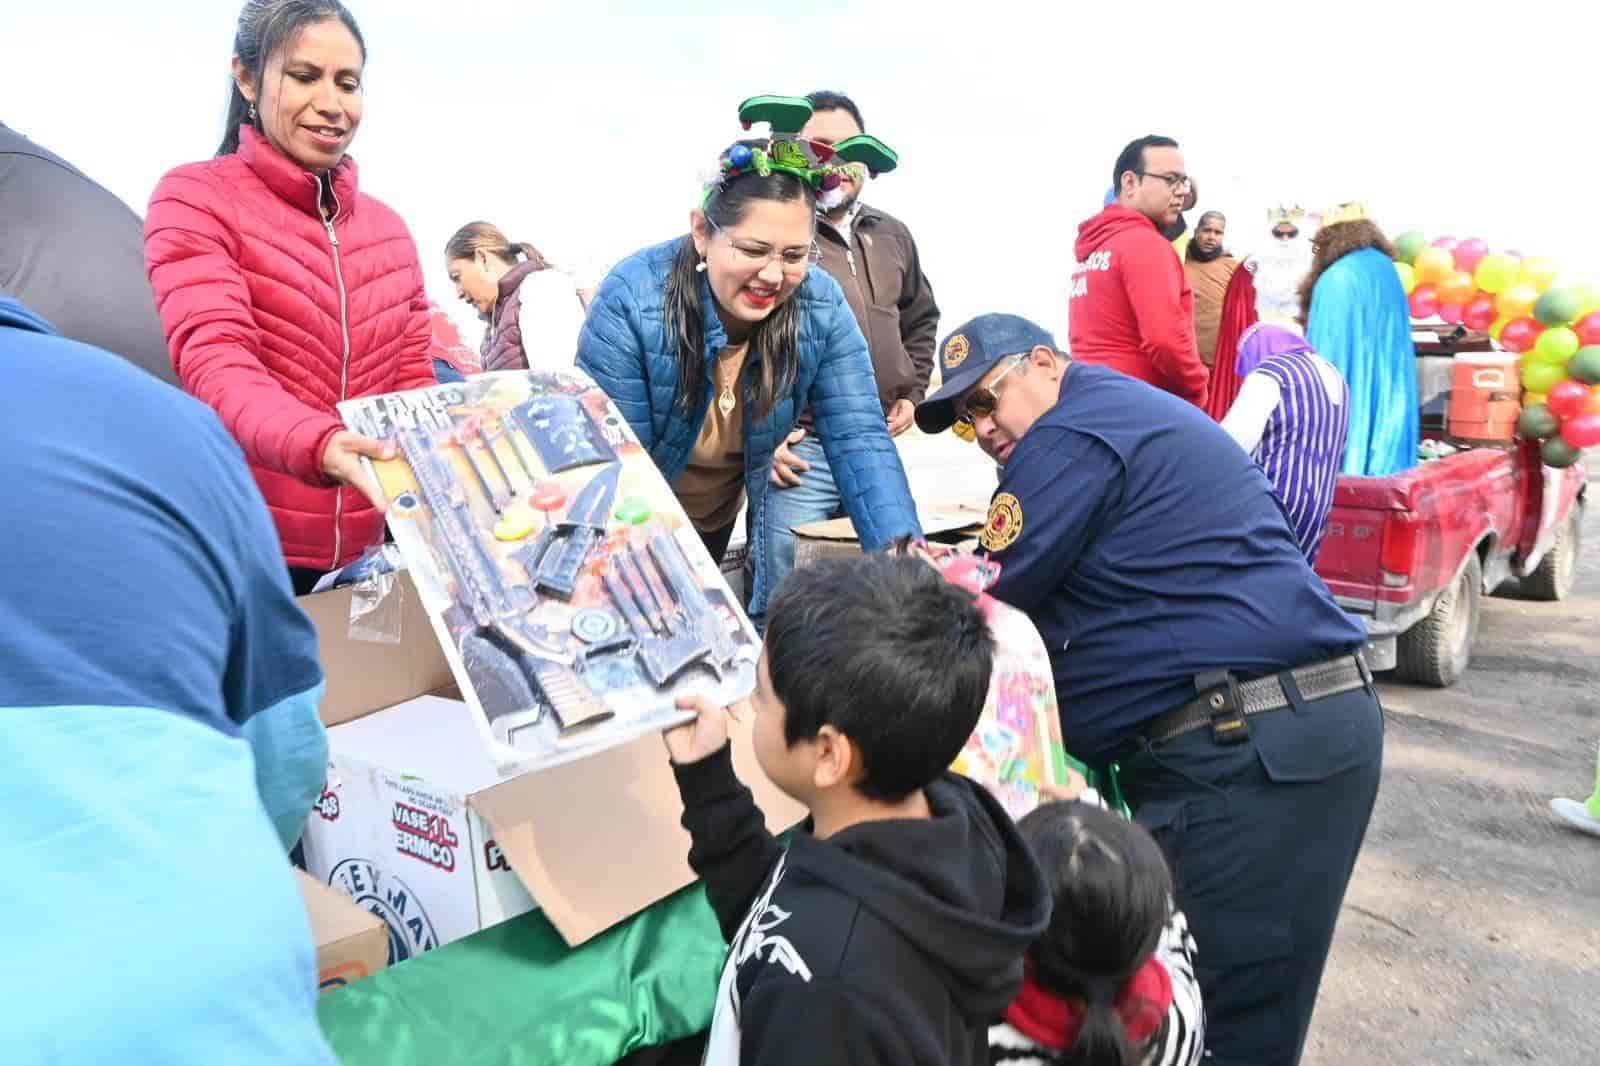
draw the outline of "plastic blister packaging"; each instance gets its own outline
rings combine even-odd
[[[348,631],[351,639],[380,644],[397,644],[401,641],[404,600],[404,585],[399,579],[399,571],[405,566],[399,551],[391,542],[368,549],[363,556],[340,570],[327,575],[317,586],[317,592],[349,586],[352,590]]]

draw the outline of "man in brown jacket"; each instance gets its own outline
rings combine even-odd
[[[1195,331],[1200,358],[1208,368],[1213,365],[1219,333],[1222,308],[1228,286],[1240,262],[1224,250],[1226,219],[1220,211],[1207,211],[1199,220],[1196,230],[1186,249],[1184,267],[1194,294]]]
[[[897,436],[913,425],[915,408],[926,392],[933,365],[939,312],[912,236],[905,225],[882,210],[868,206],[859,199],[867,175],[854,169],[841,186],[819,204],[817,242],[821,249],[820,266],[838,281],[868,343],[881,402],[890,433]],[[794,527],[843,515],[840,499],[821,446],[809,429],[809,417],[803,415],[799,426],[775,454],[770,481],[782,491],[769,494],[767,506],[768,551],[774,586],[793,568]],[[864,132],[860,109],[847,95],[821,90],[808,95],[814,111],[800,136],[831,145]]]

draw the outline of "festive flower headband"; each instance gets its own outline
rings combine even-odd
[[[877,139],[863,133],[832,145],[799,137],[798,132],[812,116],[812,105],[803,97],[759,96],[746,99],[739,107],[740,122],[747,131],[757,122],[768,122],[771,134],[765,147],[739,143],[726,150],[719,159],[718,177],[706,187],[701,206],[732,180],[751,171],[765,177],[776,171],[796,176],[825,195],[840,187],[845,166],[858,165],[874,176],[894,170],[898,164],[898,154]]]

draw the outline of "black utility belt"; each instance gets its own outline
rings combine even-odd
[[[1309,702],[1372,686],[1372,674],[1359,652],[1241,683],[1228,671],[1217,671],[1197,676],[1194,683],[1200,695],[1190,702],[1149,722],[1139,733],[1149,745],[1158,745],[1207,726],[1218,744],[1233,744],[1245,741],[1249,737],[1248,718],[1292,706],[1284,681],[1290,678],[1302,701]]]

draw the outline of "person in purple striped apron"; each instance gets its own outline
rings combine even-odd
[[[1254,458],[1266,475],[1309,562],[1314,564],[1321,544],[1347,442],[1350,413],[1348,386],[1337,368],[1317,354],[1301,335],[1283,326],[1260,322],[1245,332],[1238,347],[1237,374],[1244,384],[1221,426]]]

